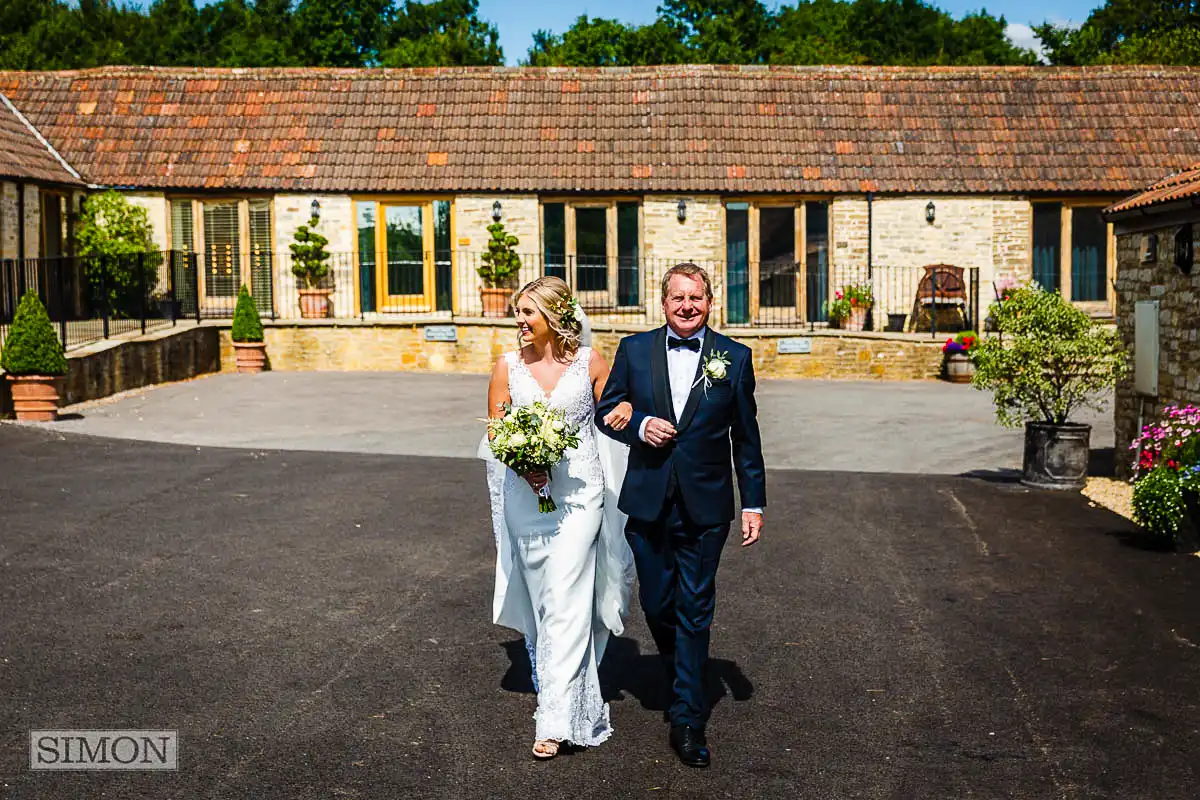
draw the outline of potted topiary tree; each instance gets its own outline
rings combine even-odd
[[[520,259],[514,248],[519,244],[518,238],[507,233],[502,223],[497,222],[486,227],[491,237],[488,242],[488,252],[482,255],[480,265],[477,271],[483,281],[483,285],[480,290],[484,317],[501,317],[506,316],[512,293],[516,286],[520,265]]]
[[[247,287],[243,284],[239,291],[232,324],[231,337],[235,350],[237,370],[241,373],[261,373],[266,366],[266,358],[263,328],[259,314],[253,299]]]
[[[992,308],[1000,336],[984,340],[971,352],[976,371],[971,383],[978,389],[992,392],[999,422],[1012,428],[1025,423],[1023,483],[1040,488],[1081,489],[1086,482],[1090,443],[1090,425],[1071,423],[1070,415],[1082,406],[1099,407],[1103,394],[1128,370],[1128,358],[1115,330],[1100,326],[1058,294],[1032,286],[1017,289]]]
[[[27,292],[20,302],[0,355],[0,366],[5,370],[11,389],[15,414],[18,420],[43,422],[56,420],[63,391],[64,377],[69,369],[66,357],[44,306],[33,292]]]
[[[331,255],[325,250],[328,239],[314,230],[319,223],[319,217],[313,216],[307,225],[300,225],[294,235],[294,242],[289,245],[293,256],[292,271],[295,276],[304,282],[303,287],[298,289],[301,314],[304,319],[324,318],[329,317],[331,289],[320,286],[320,282],[329,274],[328,261]]]

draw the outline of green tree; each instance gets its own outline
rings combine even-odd
[[[384,33],[384,43],[380,58],[382,65],[392,67],[449,66],[496,66],[504,63],[496,25],[478,18],[478,0],[436,0],[426,3],[406,0],[403,9],[396,14]]]
[[[612,19],[590,18],[583,14],[562,36],[541,29],[534,33],[534,46],[529,50],[525,63],[531,66],[584,66],[588,67],[683,63],[689,60],[689,53],[681,38],[681,32],[663,20],[644,26],[632,26]]]
[[[304,64],[338,67],[378,66],[380,49],[386,31],[395,13],[391,0],[301,0],[294,15],[297,48]]]
[[[1107,0],[1105,5],[1093,11],[1081,27],[1076,30],[1047,23],[1034,28],[1051,64],[1059,65],[1083,65],[1113,63],[1146,63],[1188,65],[1199,65],[1197,39],[1200,34],[1200,0]]]
[[[158,259],[145,257],[154,247],[146,209],[132,204],[120,193],[111,189],[103,193],[90,195],[84,202],[77,237],[79,251],[85,258],[85,274],[93,287],[105,287],[110,310],[113,314],[134,316],[141,311],[143,300],[156,288]]]
[[[658,10],[660,20],[670,28],[681,32],[681,38],[693,63],[732,64],[757,64],[766,62],[765,48],[772,25],[772,16],[760,0],[665,0]]]
[[[38,375],[55,376],[65,375],[69,369],[62,345],[58,339],[45,308],[35,293],[29,291],[22,297],[0,354],[0,367],[11,375],[20,376]]]

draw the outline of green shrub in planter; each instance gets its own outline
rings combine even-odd
[[[243,284],[239,291],[232,324],[231,337],[234,342],[262,342],[264,338],[263,326],[255,303],[247,287]]]
[[[47,376],[61,376],[67,374],[68,368],[66,357],[44,306],[33,292],[27,292],[21,300],[0,354],[0,365],[9,375],[20,376],[42,375]]]

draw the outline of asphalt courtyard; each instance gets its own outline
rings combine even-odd
[[[451,414],[475,410],[475,383],[411,382],[442,394],[419,402],[396,393],[389,409],[369,408],[345,431],[318,429],[321,419],[345,419],[346,397],[324,393],[304,417],[302,377],[277,374],[263,381],[226,376],[167,387],[76,410],[81,417],[56,426],[0,426],[0,798],[458,798],[462,797],[1001,798],[1194,798],[1200,742],[1200,558],[1148,549],[1129,523],[1076,495],[1030,491],[1011,481],[1002,446],[973,445],[955,421],[875,427],[880,406],[914,419],[943,406],[952,421],[976,414],[968,393],[925,395],[908,385],[833,388],[843,394],[816,400],[823,385],[795,384],[833,415],[794,422],[783,385],[763,384],[762,395],[770,464],[768,529],[761,545],[724,553],[713,643],[711,770],[684,769],[667,750],[663,691],[644,624],[635,613],[602,667],[616,734],[603,746],[540,763],[530,757],[534,697],[518,636],[489,624],[493,550],[480,461],[456,457],[479,433]],[[33,772],[28,768],[30,729],[177,729],[180,767],[175,772]],[[167,405],[186,428],[242,446],[148,442],[83,430],[115,418],[151,431]],[[375,427],[406,428],[427,404],[429,425],[404,446],[333,447]],[[853,461],[822,441],[859,428],[873,447]],[[245,415],[273,424],[274,446],[236,440]],[[805,454],[770,457],[809,439]]]

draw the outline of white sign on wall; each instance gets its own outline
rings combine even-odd
[[[812,342],[811,338],[804,337],[802,338],[782,338],[778,340],[777,349],[778,354],[782,355],[787,354],[810,354],[812,351]]]
[[[453,325],[433,325],[423,327],[425,341],[436,342],[457,342],[457,328]]]

